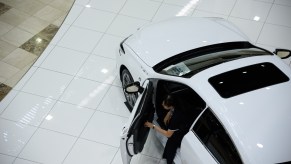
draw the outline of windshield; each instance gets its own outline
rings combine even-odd
[[[163,66],[165,66],[156,72],[160,73],[173,76],[186,77],[190,77],[199,72],[210,67],[226,62],[238,59],[252,56],[265,55],[273,55],[269,52],[264,50],[250,45],[246,46],[244,45],[240,47],[237,45],[233,47],[234,42],[231,47],[227,47],[229,43],[223,43],[225,44],[220,44],[216,49],[215,46],[212,50],[206,49],[206,51],[201,50],[197,52],[193,51],[189,51],[187,54],[181,53],[183,54],[178,55],[173,59],[169,59],[169,64],[164,63]]]

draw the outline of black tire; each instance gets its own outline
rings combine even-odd
[[[123,69],[121,73],[121,80],[123,88],[129,84],[134,82],[134,81],[130,73],[127,69]],[[130,109],[129,108],[130,112],[132,110],[137,99],[138,95],[137,93],[133,94],[129,94],[127,93],[123,90],[127,103],[127,104]]]

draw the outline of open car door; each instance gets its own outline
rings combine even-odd
[[[153,86],[152,82],[148,81],[146,81],[143,86],[144,89],[142,93],[138,98],[135,104],[131,114],[127,123],[123,128],[121,137],[120,141],[121,157],[122,155],[123,164],[129,164],[133,155],[140,153],[143,149],[145,143],[147,139],[148,135],[150,129],[144,126],[144,124],[148,119],[148,121],[152,121],[154,116],[154,108],[152,99],[153,91]]]

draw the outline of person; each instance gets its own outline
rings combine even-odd
[[[187,133],[185,131],[182,127],[183,123],[183,119],[182,114],[180,110],[176,109],[176,105],[174,99],[172,95],[167,95],[163,102],[162,103],[163,108],[168,111],[166,115],[163,120],[167,128],[165,129],[162,128],[150,122],[146,121],[144,125],[146,127],[152,128],[155,130],[168,138],[163,154],[163,158],[167,159],[167,164],[172,164],[176,154],[177,149],[180,147],[183,136]]]

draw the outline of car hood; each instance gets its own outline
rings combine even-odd
[[[290,143],[291,133],[290,129],[291,121],[291,103],[290,99],[291,95],[291,71],[289,67],[283,63],[280,59],[275,56],[257,56],[237,60],[218,65],[201,72],[191,78],[191,82],[193,87],[204,99],[209,100],[207,103],[224,126],[226,130],[236,144],[239,151],[246,163],[280,163],[288,161],[291,161],[291,141]],[[225,99],[220,96],[208,82],[209,77],[227,71],[242,67],[248,65],[257,64],[255,63],[268,62],[272,63],[282,70],[289,78],[289,81],[266,87]]]
[[[152,67],[164,60],[168,58],[189,50],[209,45],[227,42],[248,41],[248,38],[242,33],[232,24],[221,18],[205,18],[183,17],[177,17],[172,19],[156,23],[151,24],[140,29],[134,34],[126,40],[125,44],[127,44],[148,66]]]

